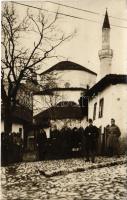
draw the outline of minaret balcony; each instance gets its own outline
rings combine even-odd
[[[113,50],[111,49],[101,49],[103,50],[99,50],[98,54],[100,59],[107,57],[111,57],[112,59],[113,55]]]

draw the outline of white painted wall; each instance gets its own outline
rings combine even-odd
[[[50,107],[52,106],[50,105],[55,105],[61,101],[73,101],[78,104],[80,103],[78,101],[81,96],[82,90],[79,89],[78,91],[67,90],[61,91],[54,91],[54,97],[53,97],[46,95],[34,95],[33,100],[33,114],[34,116]],[[57,84],[57,87],[61,88],[65,88],[65,83],[69,82],[68,83],[71,85],[69,87],[75,88],[74,87],[78,88],[82,88],[86,89],[88,84],[91,87],[95,84],[96,80],[96,75],[94,75],[84,71],[73,70],[69,70],[57,71],[55,69],[54,73],[57,78],[55,79]],[[53,74],[50,75],[53,76]]]
[[[44,128],[44,130],[46,133],[47,138],[50,138],[50,128]]]
[[[4,132],[4,121],[2,119],[1,124],[1,132]]]
[[[60,71],[54,70],[54,74],[55,74],[54,76],[58,78],[56,78],[56,82],[58,86],[59,87],[63,87],[61,88],[65,87],[65,83],[68,82],[70,85],[70,87],[79,87],[86,88],[88,84],[91,87],[95,84],[96,80],[96,75],[89,73],[85,71],[71,70],[64,70]],[[53,72],[52,71],[51,76],[53,76]]]
[[[95,121],[94,119],[94,124],[98,127],[102,126],[102,130],[106,125],[110,124],[111,117],[112,118],[114,118],[116,122],[116,126],[117,124],[120,128],[123,137],[127,135],[127,115],[126,117],[127,109],[127,85],[125,84],[118,84],[116,85],[112,85],[108,87],[103,91],[95,98],[89,101],[89,118],[92,118],[93,120],[93,115],[94,103],[97,102],[97,113]],[[103,116],[102,118],[98,118],[99,110],[99,100],[102,98],[104,98],[104,105]]]
[[[33,99],[34,111],[34,115],[35,115],[51,107],[51,105],[55,105],[62,101],[72,101],[78,104],[79,104],[79,100],[82,94],[82,90],[75,91],[69,90],[64,91],[66,90],[62,91],[54,91],[55,94],[53,98],[53,96],[45,95],[35,95]]]
[[[82,127],[85,128],[86,126],[86,122],[87,124],[86,119],[85,117],[84,120],[69,119],[57,120],[51,120],[51,124],[52,126],[56,125],[57,129],[61,130],[63,127],[64,126],[66,126],[72,128],[77,127],[78,128]]]
[[[21,124],[13,123],[12,126],[12,132],[19,132],[19,128],[22,128],[22,133],[23,131],[23,125]]]
[[[60,92],[55,92],[57,93],[57,97],[56,95],[52,96],[48,95],[34,95],[33,98],[33,116],[34,116],[43,111],[47,109],[52,107],[52,106],[57,104],[58,102],[62,101],[62,97],[59,95],[62,95],[58,93]]]
[[[75,91],[69,90],[71,91],[60,91],[59,94],[61,97],[61,101],[72,101],[78,104],[79,104],[79,98],[81,97],[82,91],[82,90]]]
[[[23,124],[13,123],[12,126],[12,132],[17,132],[15,133],[19,132],[19,128],[22,128],[22,136],[23,138],[23,133],[24,129],[23,128]],[[4,121],[2,119],[1,124],[1,132],[4,132]]]
[[[63,80],[59,82],[61,83],[60,87],[64,86],[65,83],[68,82],[70,83],[70,87],[79,87],[86,88],[88,84],[91,88],[92,85],[94,85],[96,78],[96,76],[87,72],[83,71],[73,70],[65,70],[67,71],[62,71],[60,72],[61,76],[61,80]]]

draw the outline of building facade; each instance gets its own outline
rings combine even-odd
[[[100,128],[102,133],[104,133],[104,129],[108,124],[109,126],[111,118],[113,118],[116,120],[116,124],[119,126],[123,137],[126,136],[127,132],[127,119],[125,116],[125,111],[127,108],[127,99],[126,95],[127,89],[127,75],[117,75],[111,74],[106,76],[102,79],[88,91],[87,95],[89,96],[88,111],[89,118],[93,119],[95,124]]]
[[[38,93],[35,93],[34,98],[34,105],[36,104],[35,110],[34,114],[36,120],[41,118],[43,125],[43,121],[50,121],[50,123],[49,127],[53,125],[53,126],[56,125],[58,129],[61,129],[64,125],[71,127],[77,126],[81,126],[83,121],[81,120],[88,114],[86,113],[82,113],[81,107],[79,103],[79,101],[82,95],[85,94],[89,87],[91,87],[95,84],[96,78],[96,73],[82,66],[72,62],[68,61],[63,61],[50,68],[46,71],[41,74],[41,79],[43,87],[43,90]],[[37,106],[39,110],[36,110]],[[40,123],[42,122],[39,119]],[[37,101],[38,102],[38,106],[37,105]]]
[[[102,50],[99,51],[100,65],[100,72],[98,75],[97,79],[99,80],[94,86],[90,88],[87,94],[89,98],[88,102],[88,117],[93,119],[96,126],[100,128],[102,134],[103,132],[104,134],[105,127],[110,124],[111,118],[114,118],[121,131],[121,138],[123,138],[127,137],[127,122],[126,113],[125,115],[127,108],[127,94],[126,96],[127,88],[127,75],[123,74],[112,74],[112,67],[111,62],[113,54],[113,52],[110,48],[110,25],[107,10],[105,16],[105,17],[102,29]]]
[[[34,95],[34,103],[38,108],[38,110],[34,109],[34,118],[36,123],[41,127],[45,127],[45,128],[49,136],[49,129],[52,125],[56,125],[59,130],[65,125],[71,127],[78,127],[82,126],[85,128],[87,124],[87,119],[92,118],[96,126],[100,129],[100,133],[103,135],[105,131],[105,127],[110,124],[111,118],[114,118],[121,131],[121,138],[125,140],[127,133],[127,119],[125,114],[127,107],[127,98],[126,94],[127,90],[127,74],[112,74],[112,65],[113,51],[110,47],[110,24],[107,11],[106,10],[104,21],[102,28],[102,49],[98,53],[100,61],[100,70],[98,74],[95,73],[86,68],[74,63],[67,61],[59,63],[52,67],[47,70],[41,74],[41,82],[45,81],[45,86],[41,92]],[[37,100],[39,101],[38,106],[37,105]],[[48,83],[49,79],[51,84]],[[82,95],[82,101],[80,101]]]
[[[14,110],[15,111],[11,113],[12,121],[12,127],[11,132],[20,133],[24,142],[25,147],[27,148],[28,140],[29,140],[29,136],[33,135],[33,92],[38,91],[39,91],[39,86],[37,82],[37,76],[35,81],[35,75],[33,80],[33,78],[28,80],[28,78],[25,83],[21,83],[16,96],[16,105]],[[1,109],[1,132],[4,132],[5,108],[3,103],[2,102]]]

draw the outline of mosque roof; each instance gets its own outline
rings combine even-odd
[[[98,75],[96,73],[85,67],[73,62],[69,61],[64,61],[60,62],[56,64],[50,68],[40,74],[41,75],[43,75],[47,73],[51,72],[55,70],[59,71],[63,70],[61,71],[66,70],[74,70],[85,71],[94,75]]]

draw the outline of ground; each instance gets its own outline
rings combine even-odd
[[[125,200],[127,196],[126,165],[126,158],[127,157],[123,156],[119,158],[104,158],[98,157],[95,164],[91,163],[87,163],[84,159],[74,159],[47,161],[25,163],[15,164],[13,166],[5,167],[1,167],[2,177],[2,196],[1,200],[21,200],[39,200],[43,199],[60,200],[58,199],[74,200],[95,199],[106,200],[104,199],[112,200],[116,199]]]

